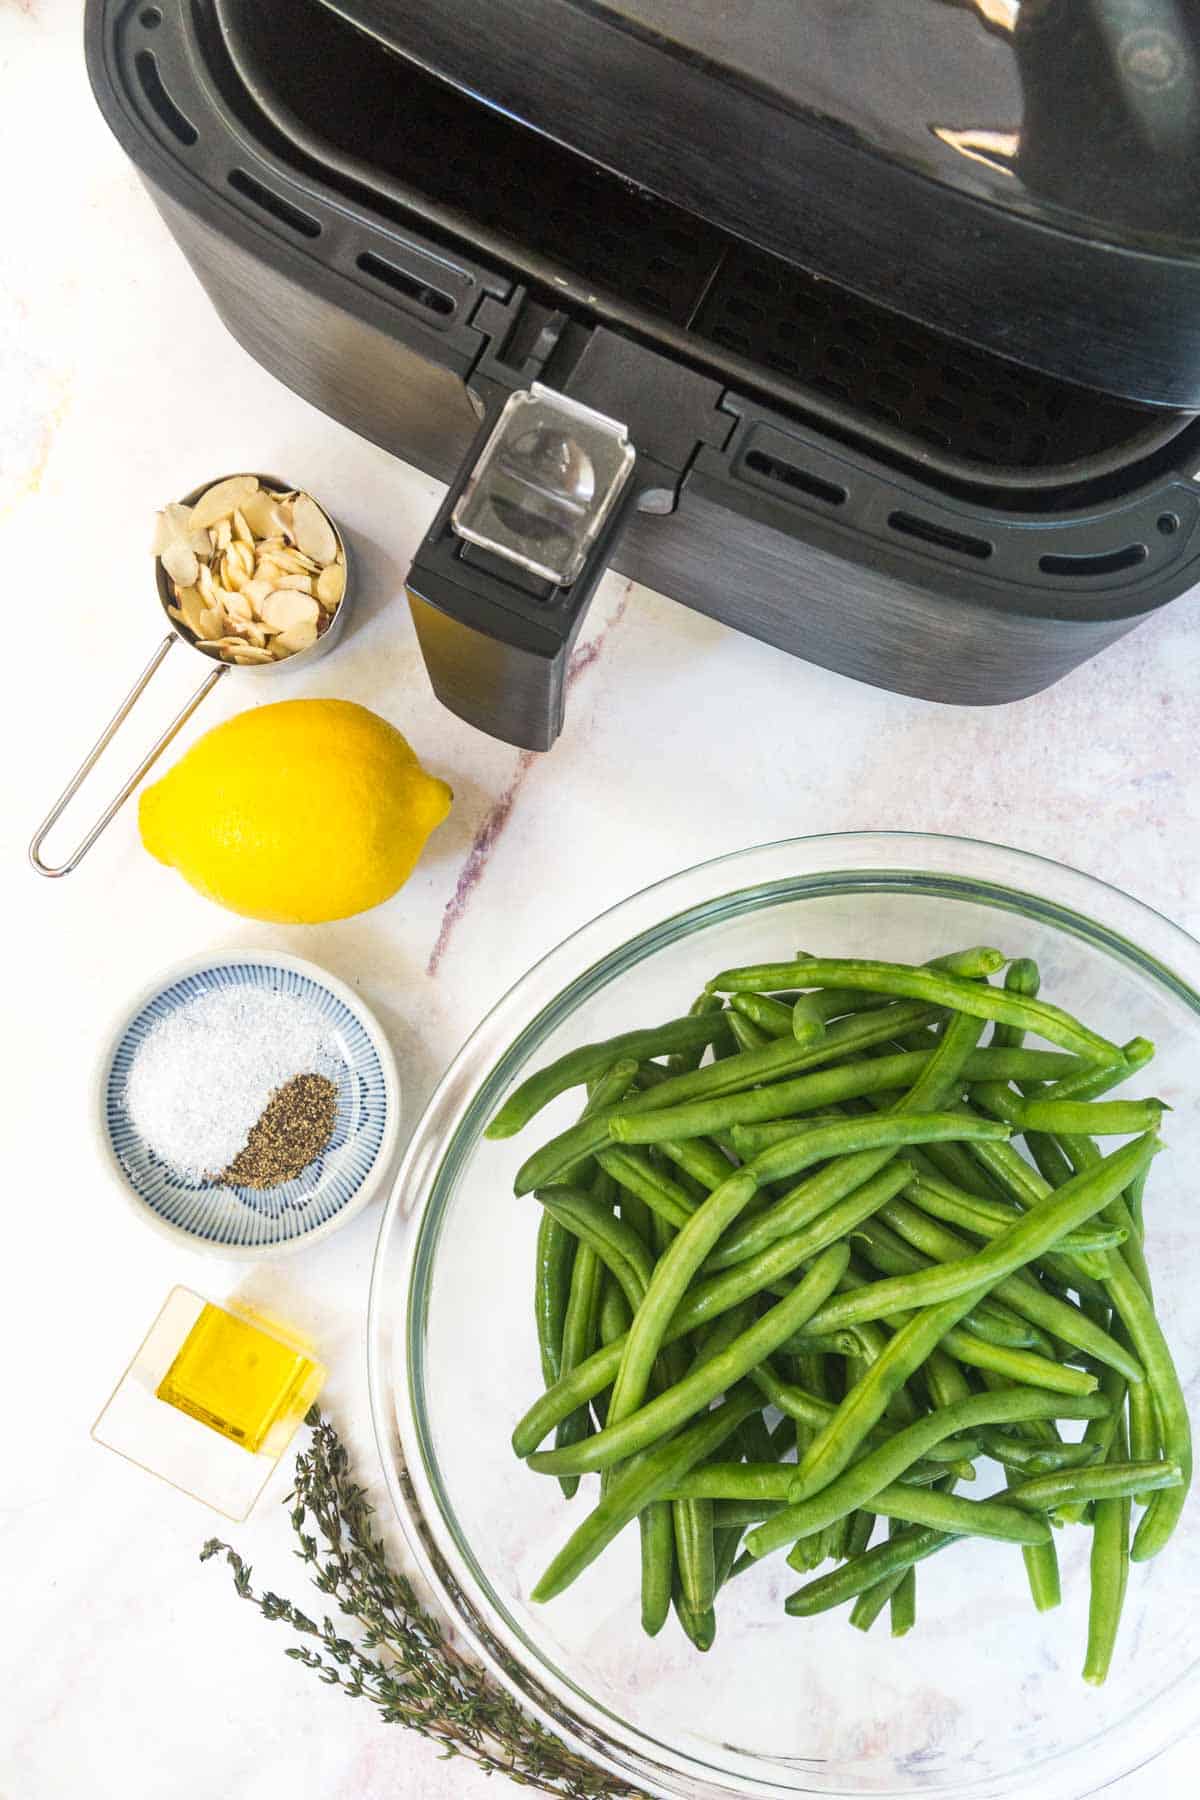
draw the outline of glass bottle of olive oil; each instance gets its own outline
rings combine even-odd
[[[286,1440],[320,1391],[325,1369],[301,1350],[256,1325],[213,1304],[206,1302],[156,1389],[157,1398],[200,1421],[252,1453],[275,1448],[271,1440]]]

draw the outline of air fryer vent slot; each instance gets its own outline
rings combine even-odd
[[[1039,567],[1043,573],[1074,578],[1093,578],[1122,572],[1146,560],[1149,553],[1146,544],[1136,543],[1111,552],[1075,555],[1061,554],[1044,554],[1039,559]]]
[[[745,456],[745,466],[756,474],[831,505],[845,504],[848,492],[844,486],[822,478],[785,460],[771,456],[759,450],[752,450]]]
[[[312,239],[319,237],[322,229],[319,222],[280,195],[239,168],[228,172],[227,180],[230,186],[253,204],[305,238]]]
[[[989,558],[993,553],[993,543],[979,537],[958,531],[913,514],[902,511],[894,511],[889,516],[888,525],[899,533],[981,560]]]
[[[370,252],[364,252],[357,257],[357,266],[361,271],[412,301],[425,310],[442,317],[450,316],[455,311],[455,302],[450,296],[422,281],[389,261]]]
[[[198,132],[178,107],[163,83],[156,56],[148,50],[141,50],[135,57],[134,64],[139,81],[146,99],[161,122],[184,147],[191,148],[198,140]]]

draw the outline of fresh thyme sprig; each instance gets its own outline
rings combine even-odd
[[[238,1595],[256,1605],[266,1619],[282,1622],[316,1643],[289,1646],[285,1653],[349,1696],[371,1699],[386,1722],[402,1724],[437,1742],[446,1756],[465,1755],[486,1771],[566,1800],[645,1800],[637,1791],[609,1776],[536,1723],[488,1674],[449,1645],[439,1621],[421,1604],[409,1580],[390,1566],[382,1539],[374,1530],[365,1490],[353,1482],[347,1454],[334,1428],[313,1408],[306,1421],[313,1431],[309,1450],[296,1456],[295,1486],[288,1503],[300,1557],[309,1568],[315,1587],[360,1628],[353,1639],[343,1634],[328,1614],[318,1623],[284,1597],[252,1589],[250,1568],[230,1546],[212,1538],[203,1546],[201,1561],[224,1554]]]

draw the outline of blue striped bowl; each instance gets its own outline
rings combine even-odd
[[[170,969],[142,997],[111,1039],[99,1069],[97,1099],[103,1137],[115,1167],[140,1215],[159,1230],[196,1247],[231,1258],[259,1258],[305,1247],[335,1231],[362,1210],[378,1190],[390,1164],[399,1124],[399,1085],[394,1059],[376,1019],[352,990],[317,967],[291,955],[238,953],[194,959]],[[181,1176],[151,1151],[134,1127],[123,1098],[129,1071],[143,1039],[163,1018],[206,993],[224,987],[279,990],[304,1001],[322,1016],[341,1057],[336,1125],[329,1145],[296,1179],[271,1190],[256,1190]]]

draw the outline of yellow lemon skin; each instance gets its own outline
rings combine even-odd
[[[453,793],[445,783],[425,772],[403,735],[369,709],[341,700],[294,700],[247,710],[203,735],[162,779],[142,792],[138,822],[145,849],[178,872],[202,895],[242,916],[283,924],[318,923],[352,916],[388,900],[408,878],[429,836],[449,812]]]

